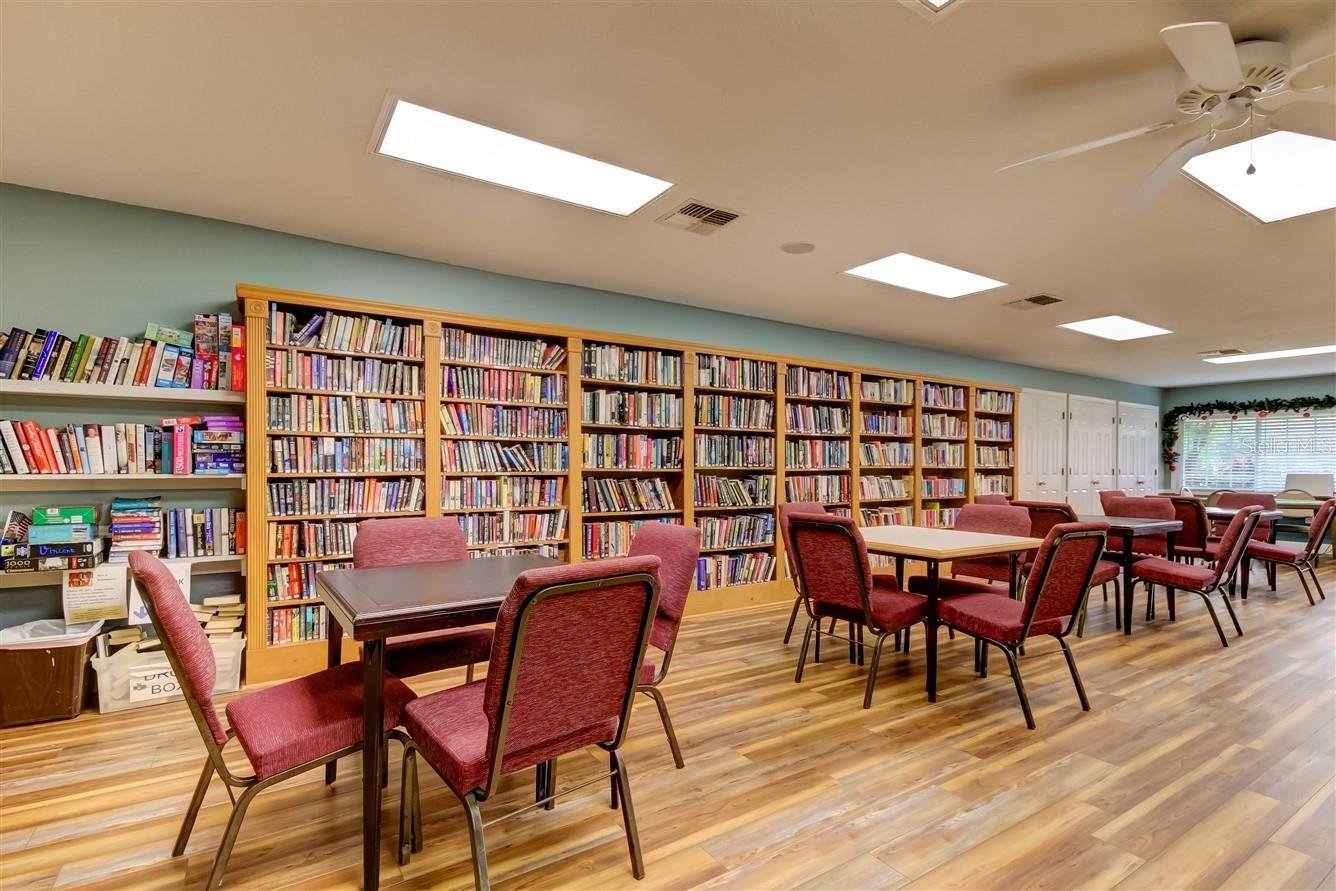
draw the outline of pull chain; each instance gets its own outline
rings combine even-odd
[[[1253,162],[1254,158],[1254,107],[1250,102],[1249,107],[1249,164],[1245,171],[1246,175],[1252,175],[1256,173],[1256,168]]]

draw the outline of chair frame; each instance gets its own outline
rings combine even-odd
[[[1305,575],[1305,570],[1309,574],[1320,598],[1325,601],[1326,597],[1316,572],[1319,554],[1336,514],[1335,510],[1327,512],[1320,528],[1316,533],[1310,528],[1310,537],[1298,562],[1294,563],[1276,561],[1245,554],[1240,562],[1245,563],[1255,560],[1269,565],[1271,569],[1271,590],[1275,590],[1275,568],[1281,566],[1292,568],[1296,571],[1310,605],[1317,605]],[[1246,599],[1248,594],[1248,574],[1244,571],[1241,576],[1241,596]]]
[[[490,732],[491,761],[485,786],[461,793],[446,785],[465,809],[476,891],[488,891],[490,884],[484,835],[484,828],[536,808],[554,809],[556,799],[611,778],[613,783],[612,808],[617,810],[620,801],[634,878],[644,879],[644,863],[625,762],[620,750],[629,724],[639,672],[645,658],[658,599],[658,580],[653,573],[635,572],[602,578],[550,585],[531,591],[519,606],[504,678],[504,697]],[[596,744],[609,754],[609,771],[560,792],[556,787],[556,758],[536,765],[536,801],[483,821],[480,804],[495,795],[500,783],[511,714],[532,610],[548,598],[566,593],[617,586],[627,584],[647,584],[650,589],[640,621],[640,631],[621,710],[617,732],[613,740]],[[408,853],[421,851],[421,825],[417,783],[413,778],[413,811],[417,812],[417,838],[404,838],[406,828],[411,834],[413,815],[406,812],[408,797],[400,795],[400,864],[408,864]],[[407,738],[406,752],[416,752],[418,746]]]
[[[1034,589],[1033,602],[1027,601],[1025,619],[1018,640],[1013,642],[1003,642],[974,632],[940,619],[927,632],[935,636],[937,625],[953,628],[973,637],[982,644],[981,653],[976,656],[976,670],[981,678],[988,677],[987,656],[988,643],[1002,651],[1006,657],[1028,729],[1034,730],[1036,726],[1019,667],[1019,657],[1027,639],[1041,600],[1044,588],[1054,562],[1050,555]],[[1103,554],[1103,545],[1108,536],[1104,530],[1086,530],[1064,533],[1055,539],[1049,553],[1053,554],[1069,540],[1092,537],[1101,538],[1101,546],[1094,554],[1086,571],[1080,594],[1064,629],[1053,636],[1058,642],[1066,661],[1083,710],[1090,711],[1091,707],[1070,646],[1066,639],[1076,628],[1090,592],[1091,580]]]
[[[881,655],[886,638],[895,637],[898,648],[900,632],[908,632],[914,623],[894,629],[882,629],[873,619],[869,594],[872,584],[859,558],[857,542],[851,530],[841,525],[828,523],[819,515],[797,515],[792,518],[791,537],[800,526],[819,527],[835,525],[848,541],[861,583],[859,597],[863,615],[862,620],[850,620],[851,633],[848,637],[835,633],[838,617],[831,617],[830,630],[821,630],[821,617],[814,610],[805,585],[800,584],[804,571],[799,549],[795,546],[792,553],[798,590],[809,619],[806,627],[795,674],[795,683],[801,683],[810,644],[815,644],[815,662],[820,663],[820,637],[824,635],[849,642],[852,662],[856,661],[852,657],[857,652],[857,663],[862,664],[865,647],[872,646],[873,652],[866,681],[863,708],[870,709]],[[864,643],[861,627],[866,627],[876,632],[876,640],[871,644]],[[908,640],[906,635],[904,650],[908,652]],[[856,634],[852,629],[856,623],[859,629]]]
[[[1228,647],[1227,637],[1209,595],[1218,591],[1239,637],[1244,633],[1229,596],[1229,591],[1238,576],[1243,560],[1243,554],[1260,520],[1260,509],[1245,517],[1245,526],[1234,551],[1227,555],[1223,554],[1218,558],[1221,568],[1215,581],[1202,590],[1166,586],[1167,592],[1166,597],[1170,621],[1176,621],[1175,591],[1182,590],[1197,594],[1205,603],[1222,645]],[[1148,614],[1154,616],[1154,588],[1155,582],[1134,576],[1128,591],[1128,597],[1133,597],[1138,580],[1146,585],[1148,601]]]
[[[310,770],[333,764],[342,758],[361,751],[364,743],[358,742],[263,779],[253,775],[238,775],[228,768],[223,752],[224,745],[218,743],[205,715],[203,706],[189,683],[181,683],[183,695],[206,747],[206,758],[172,850],[172,857],[180,857],[184,852],[214,773],[224,782],[232,807],[205,888],[212,891],[220,887],[225,869],[249,806],[261,791]],[[163,644],[163,651],[177,679],[188,677],[159,619],[151,596],[145,593],[143,583],[131,574],[155,630]],[[416,845],[415,850],[421,850],[421,809],[414,792],[412,809],[401,809],[400,844]],[[410,753],[411,743],[407,736],[396,728],[384,733],[384,739],[393,738],[403,743],[405,751],[402,769],[401,801],[409,787],[416,789],[416,765]],[[235,738],[235,732],[229,727],[226,732],[227,742]]]
[[[672,649],[666,651],[663,660],[650,684],[637,684],[636,692],[646,695],[655,703],[677,769],[683,769],[685,764],[664,695],[658,687],[667,674],[672,655]]]

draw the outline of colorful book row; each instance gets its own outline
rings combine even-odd
[[[421,472],[424,468],[424,445],[421,440],[398,438],[342,438],[334,436],[271,436],[269,447],[269,473],[374,473]]]
[[[344,479],[322,478],[314,479],[269,482],[267,488],[267,512],[269,517],[327,514],[416,512],[424,510],[425,487],[423,478],[384,479]]]
[[[931,407],[961,409],[966,408],[966,391],[964,387],[924,382],[922,386],[922,404]]]
[[[963,497],[966,493],[966,479],[959,477],[942,477],[924,476],[920,483],[920,492],[922,496],[939,498],[950,497]]]
[[[422,365],[369,357],[339,356],[270,348],[266,352],[266,384],[271,387],[339,391],[354,393],[422,396],[423,392]]]
[[[582,366],[582,376],[587,379],[615,382],[669,386],[682,386],[682,356],[654,349],[634,348],[611,344],[586,344],[583,349]]]
[[[787,431],[797,433],[828,435],[847,435],[850,431],[850,408],[838,406],[795,403],[786,405]]]
[[[697,384],[701,386],[770,393],[775,391],[776,363],[768,361],[734,358],[720,355],[700,353],[697,357]]]
[[[901,477],[870,475],[861,475],[859,481],[859,490],[860,498],[867,499],[882,499],[905,498],[911,497],[906,479]]]
[[[267,556],[270,561],[295,558],[318,558],[331,560],[351,558],[358,526],[358,522],[325,520],[296,523],[269,522],[267,528]]]
[[[681,437],[657,437],[635,434],[585,434],[583,440],[584,466],[589,469],[681,469],[683,460],[683,445]]]
[[[840,469],[849,467],[849,442],[840,440],[805,439],[801,440],[785,440],[786,467],[792,469]]]
[[[318,595],[316,580],[318,573],[328,570],[351,568],[353,564],[347,561],[336,562],[313,562],[278,564],[269,565],[267,573],[267,600],[272,601],[297,600],[314,600]]]
[[[487,509],[504,510],[563,505],[564,501],[566,479],[562,477],[549,478],[520,476],[505,478],[448,478],[442,481],[442,507],[445,511],[464,509]]]
[[[449,472],[490,473],[525,472],[565,472],[569,466],[569,446],[565,443],[528,443],[503,446],[495,442],[479,441],[443,441],[441,445],[443,471]]]
[[[664,522],[674,522],[665,518],[652,518],[648,519],[584,522],[582,532],[582,553],[585,559],[599,559],[626,555],[636,531],[647,523]]]
[[[736,477],[697,475],[695,479],[696,507],[773,507],[775,503],[775,475],[757,475]]]
[[[605,424],[668,428],[681,428],[683,424],[683,400],[680,395],[669,393],[611,390],[585,390],[582,395],[583,421],[588,424]]]
[[[966,462],[966,446],[962,443],[939,442],[927,444],[922,447],[922,463],[924,467],[964,467]]]
[[[695,464],[698,469],[707,469],[713,467],[728,467],[771,468],[775,466],[775,441],[773,437],[714,434],[696,434],[695,439]]]
[[[670,511],[675,509],[673,495],[667,482],[658,478],[592,478],[584,480],[584,510],[591,512],[623,512],[663,510]]]
[[[863,377],[860,383],[860,395],[863,400],[888,403],[912,404],[914,400],[914,385],[912,381],[901,379],[882,379]]]
[[[1009,392],[981,389],[976,389],[975,396],[975,407],[979,410],[1002,413],[1010,413],[1014,411],[1014,395]]]
[[[861,464],[865,467],[912,467],[914,460],[913,447],[911,443],[903,442],[865,442],[860,447],[859,451]]]
[[[704,549],[755,547],[767,547],[773,545],[775,540],[775,516],[772,512],[751,514],[708,515],[696,518],[696,524],[701,531],[701,544]]]
[[[773,580],[776,566],[775,557],[770,553],[760,551],[737,554],[719,554],[702,556],[697,563],[697,589],[701,591],[733,586],[762,583]]]
[[[718,395],[697,395],[696,401],[695,423],[697,427],[719,427],[770,430],[774,425],[774,404],[772,400]]]
[[[272,304],[268,321],[268,342],[275,345],[304,347],[407,358],[423,358],[423,324],[415,322],[406,323],[389,318],[379,319],[366,315],[351,316],[330,312],[319,312],[303,323],[292,313],[281,310]]]
[[[465,366],[444,366],[442,370],[442,396],[455,398],[564,405],[567,400],[567,380],[564,375],[531,373],[526,371]]]
[[[921,433],[925,436],[957,438],[962,439],[966,438],[968,434],[968,426],[966,420],[962,417],[944,414],[924,413],[921,418],[920,427]]]
[[[851,377],[848,373],[795,366],[790,366],[786,372],[786,387],[785,391],[787,396],[827,399],[849,399],[851,392]]]
[[[888,435],[913,437],[913,415],[896,413],[864,412],[862,419],[862,432],[868,434]]]
[[[792,477],[786,477],[784,481],[785,501],[818,501],[828,503],[841,503],[850,501],[850,484],[848,475],[838,474],[821,474]]]
[[[455,517],[466,534],[469,545],[499,544],[519,544],[564,538],[567,514],[564,510],[531,513],[515,512],[507,514],[485,513],[460,514]]]
[[[266,633],[266,644],[274,646],[307,641],[323,640],[326,636],[327,622],[327,613],[324,605],[275,608],[268,610]]]
[[[330,433],[421,433],[424,429],[423,403],[419,401],[320,395],[288,394],[267,396],[266,401],[266,425],[271,430]]]
[[[484,334],[458,328],[447,327],[442,330],[440,357],[443,362],[451,360],[515,368],[554,369],[561,367],[566,355],[565,346],[539,339],[525,339]]]
[[[446,403],[441,406],[440,415],[443,434],[447,436],[479,436],[509,439],[564,439],[568,434],[568,414],[566,408],[512,407],[501,405],[481,405],[470,403]]]

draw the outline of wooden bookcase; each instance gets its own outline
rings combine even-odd
[[[324,666],[323,641],[267,645],[268,615],[274,608],[311,605],[310,601],[269,601],[269,523],[361,520],[379,512],[269,517],[269,485],[297,479],[420,479],[422,504],[390,515],[455,515],[474,525],[474,554],[536,549],[574,563],[586,559],[587,525],[613,523],[625,534],[601,553],[619,553],[636,523],[653,521],[695,524],[725,538],[711,540],[701,557],[720,564],[715,583],[693,593],[687,608],[693,614],[791,599],[775,512],[779,500],[818,494],[834,510],[871,522],[923,522],[924,502],[943,501],[922,495],[924,475],[959,479],[965,494],[948,499],[951,510],[967,502],[977,483],[1015,488],[1014,388],[653,338],[487,318],[373,301],[239,285],[236,292],[247,316],[247,417],[248,441],[248,676],[253,682],[287,677]],[[354,356],[404,362],[419,368],[420,388],[390,396],[268,385],[266,332],[271,306],[296,313],[302,323],[320,311],[422,326],[422,355],[405,358]],[[266,425],[270,396],[389,398],[421,405],[422,428],[370,439],[405,439],[421,445],[422,470],[329,474],[269,472],[272,438],[286,435]],[[493,448],[548,449],[550,459],[565,445],[565,464],[459,466],[450,450]],[[671,466],[635,466],[586,454],[586,445],[644,445],[639,436],[670,445]],[[560,359],[540,367],[503,350],[471,354],[452,345],[462,337],[515,341],[563,351]],[[924,467],[923,449],[938,442],[963,448],[959,467]],[[923,431],[928,415],[947,415],[964,426],[961,437],[948,439]],[[976,424],[985,420],[1012,422],[1010,444],[976,435]],[[943,409],[925,398],[925,387],[957,387],[964,400]],[[729,584],[728,559],[746,558],[758,582]],[[984,469],[987,448],[1011,447],[1014,466]],[[618,503],[594,510],[585,486],[600,487]],[[873,455],[909,456],[904,465],[864,458],[869,446]],[[523,533],[555,518],[559,525],[539,538]],[[460,417],[488,432],[462,432]],[[341,352],[283,349],[342,358]],[[881,488],[902,481],[907,494]],[[448,429],[441,420],[443,408],[455,420]],[[652,499],[632,505],[627,496]],[[720,450],[723,443],[747,447]]]

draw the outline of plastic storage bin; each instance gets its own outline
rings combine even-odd
[[[132,645],[106,657],[93,657],[92,666],[97,675],[99,708],[102,714],[184,699],[184,695],[166,656],[162,651],[137,652]],[[233,692],[239,689],[245,639],[224,638],[211,641],[217,667],[215,693]]]

